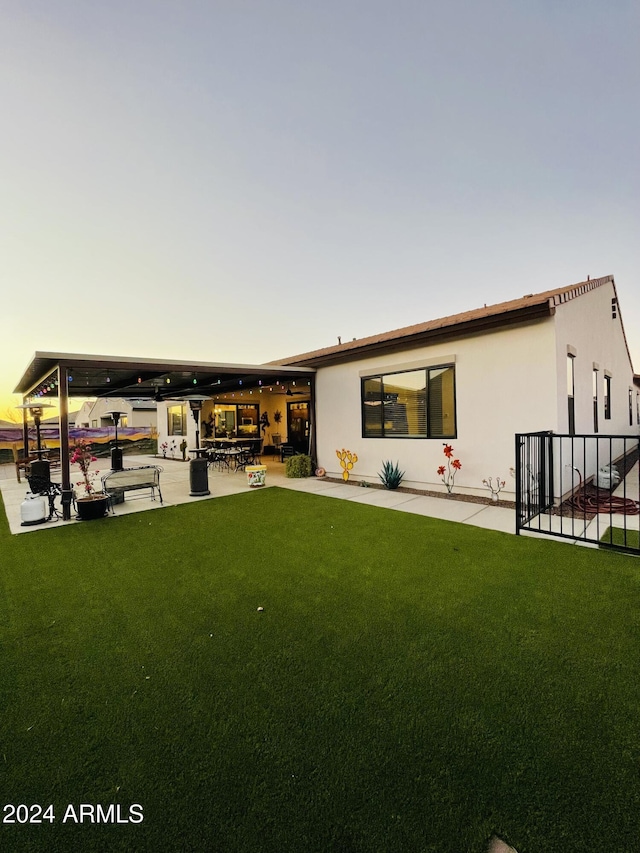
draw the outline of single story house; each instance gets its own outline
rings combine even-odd
[[[404,485],[432,489],[444,488],[438,469],[447,461],[443,448],[450,445],[461,466],[455,477],[456,492],[487,495],[483,480],[492,477],[506,480],[505,496],[514,491],[514,434],[546,430],[562,434],[637,435],[640,422],[640,391],[634,374],[613,277],[607,276],[509,301],[284,359],[279,364],[315,368],[315,394],[317,463],[333,476],[342,474],[335,450],[346,448],[359,457],[352,471],[353,478],[376,482],[384,460],[396,461],[405,473]]]
[[[109,427],[113,425],[113,419],[109,412],[116,410],[122,413],[119,419],[119,426],[124,427],[151,427],[155,429],[157,422],[157,405],[154,400],[145,399],[103,398],[85,401],[75,417],[75,426],[88,428]]]
[[[514,491],[515,434],[544,430],[562,434],[637,435],[640,418],[640,385],[632,366],[613,276],[606,276],[361,339],[259,365],[235,365],[37,352],[15,391],[31,401],[46,393],[59,396],[63,432],[69,396],[107,398],[107,407],[113,407],[114,399],[151,399],[157,403],[158,444],[179,445],[185,437],[189,447],[195,446],[196,433],[209,438],[227,436],[263,438],[266,453],[285,442],[311,455],[316,465],[337,478],[343,473],[336,451],[348,450],[358,458],[350,474],[355,481],[376,482],[384,461],[396,462],[405,473],[404,486],[444,491],[440,467],[448,462],[443,450],[449,447],[461,465],[454,480],[457,493],[487,494],[482,481],[490,477],[505,480],[505,497]],[[194,395],[201,410],[191,417]],[[62,446],[63,489],[65,485],[65,450]]]

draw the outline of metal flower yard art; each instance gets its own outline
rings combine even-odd
[[[499,499],[499,494],[501,490],[505,487],[507,481],[502,480],[498,477],[495,478],[495,483],[492,477],[487,478],[489,479],[483,479],[483,484],[489,489],[491,493],[491,497],[492,501],[497,502]]]
[[[342,477],[345,482],[348,481],[350,472],[353,468],[354,464],[359,460],[356,454],[344,449],[340,450],[336,450],[336,455],[340,461],[340,465],[343,470]]]
[[[449,495],[453,490],[454,482],[456,473],[462,467],[459,459],[452,459],[454,454],[452,446],[445,443],[443,448],[443,452],[447,460],[447,464],[439,466],[436,473],[441,477]]]

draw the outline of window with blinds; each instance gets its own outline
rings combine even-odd
[[[455,369],[452,364],[435,367],[363,378],[361,386],[362,416],[362,437],[456,438],[455,395]]]

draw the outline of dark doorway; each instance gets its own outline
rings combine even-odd
[[[288,438],[287,443],[294,447],[296,452],[308,454],[309,450],[309,402],[296,402],[287,403],[287,432]]]

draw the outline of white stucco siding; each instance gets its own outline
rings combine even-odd
[[[128,427],[150,427],[155,430],[157,423],[157,413],[156,409],[142,409],[132,408],[128,416]]]
[[[558,432],[565,433],[568,429],[567,356],[569,347],[574,354],[573,364],[574,368],[575,430],[577,434],[592,434],[594,430],[593,401],[593,372],[594,362],[598,367],[598,418],[599,434],[637,434],[637,426],[629,424],[629,389],[633,387],[633,372],[624,340],[619,307],[612,318],[612,303],[615,293],[613,285],[608,283],[557,307],[555,317],[558,388],[557,408]],[[604,419],[604,372],[611,374],[611,420]]]
[[[556,372],[553,321],[549,319],[526,326],[511,328],[423,348],[319,369],[316,380],[318,463],[334,476],[342,474],[335,450],[345,448],[358,454],[358,461],[353,470],[354,479],[376,482],[384,460],[397,461],[405,474],[404,485],[436,489],[444,487],[436,471],[444,461],[443,439],[381,438],[362,438],[360,379],[363,373],[370,375],[455,361],[457,437],[448,441],[463,466],[456,476],[456,491],[488,495],[482,483],[483,478],[500,477],[507,481],[506,491],[514,489],[509,470],[514,463],[514,436],[516,432],[556,428]]]

